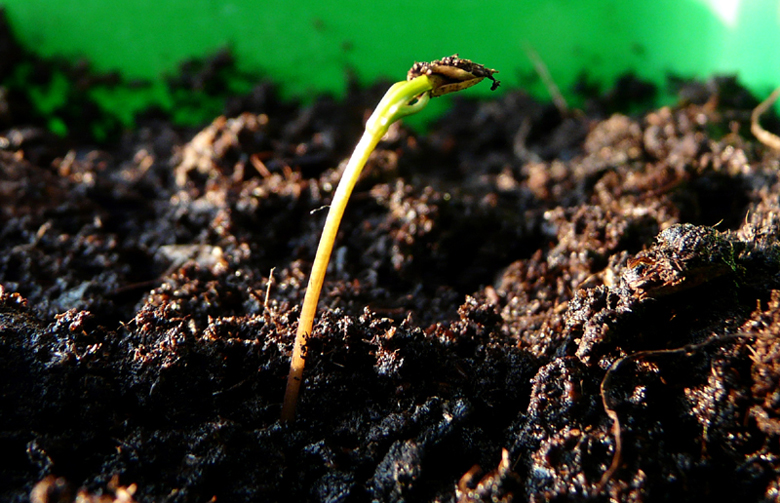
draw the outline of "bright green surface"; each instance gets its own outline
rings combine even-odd
[[[41,54],[88,58],[98,70],[120,70],[125,77],[158,79],[164,73],[175,73],[178,62],[190,57],[208,55],[223,47],[231,48],[242,70],[258,71],[283,84],[283,95],[304,97],[326,90],[343,96],[348,68],[355,71],[362,83],[384,76],[399,81],[414,60],[429,60],[456,53],[499,70],[506,88],[521,85],[538,95],[545,96],[525,50],[533,47],[564,94],[584,71],[590,80],[606,84],[628,70],[662,85],[667,71],[684,76],[708,77],[715,72],[738,72],[742,81],[763,96],[780,82],[780,0],[642,0],[635,2],[616,0],[512,0],[431,2],[343,0],[338,2],[262,0],[2,0],[12,27],[23,44]],[[133,107],[146,98],[165,99],[162,93],[154,88],[135,96],[109,96],[116,107]],[[477,86],[471,93],[487,94],[489,86]]]

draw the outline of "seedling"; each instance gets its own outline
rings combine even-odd
[[[294,346],[281,415],[283,422],[294,418],[307,352],[307,343],[312,331],[313,322],[327,267],[339,226],[349,197],[370,154],[393,123],[403,117],[417,112],[424,108],[431,97],[436,97],[468,88],[487,78],[493,81],[491,90],[495,90],[500,83],[492,77],[495,71],[466,59],[458,58],[457,54],[437,61],[415,63],[407,74],[407,80],[396,83],[390,87],[366,123],[365,131],[345,168],[332,200],[313,264],[302,308]]]

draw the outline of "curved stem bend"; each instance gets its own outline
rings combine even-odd
[[[428,77],[424,75],[408,81],[399,82],[390,87],[366,123],[365,131],[354,151],[343,173],[333,197],[319,243],[305,295],[297,331],[282,409],[281,420],[286,421],[294,419],[307,351],[307,343],[312,331],[314,318],[325,275],[340,223],[350,195],[369,156],[381,139],[387,132],[391,124],[403,117],[420,111],[428,102],[433,85]]]

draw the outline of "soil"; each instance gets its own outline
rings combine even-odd
[[[352,90],[346,103],[323,97],[306,106],[280,102],[271,83],[229,101],[224,115],[199,131],[175,125],[158,114],[147,114],[115,141],[96,145],[76,133],[64,138],[47,133],[39,117],[0,91],[0,501],[119,501],[222,502],[279,501],[617,501],[621,502],[776,501],[780,498],[780,156],[749,135],[749,114],[758,102],[731,78],[681,84],[675,106],[645,109],[649,86],[627,77],[612,92],[589,97],[583,111],[564,112],[515,90],[485,103],[454,97],[454,108],[424,135],[396,125],[371,158],[346,212],[316,318],[296,421],[283,425],[279,416],[299,309],[322,224],[343,163],[387,84]],[[18,48],[8,39],[0,40],[1,64],[21,64]]]

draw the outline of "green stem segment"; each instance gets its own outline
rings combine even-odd
[[[395,83],[387,92],[367,122],[364,133],[353,153],[343,173],[331,203],[312,268],[299,321],[282,409],[281,419],[286,422],[294,418],[307,352],[307,343],[312,331],[314,318],[326,271],[341,220],[350,195],[369,156],[381,139],[387,132],[391,124],[403,117],[420,111],[428,102],[433,85],[428,76],[422,75],[411,80]]]

